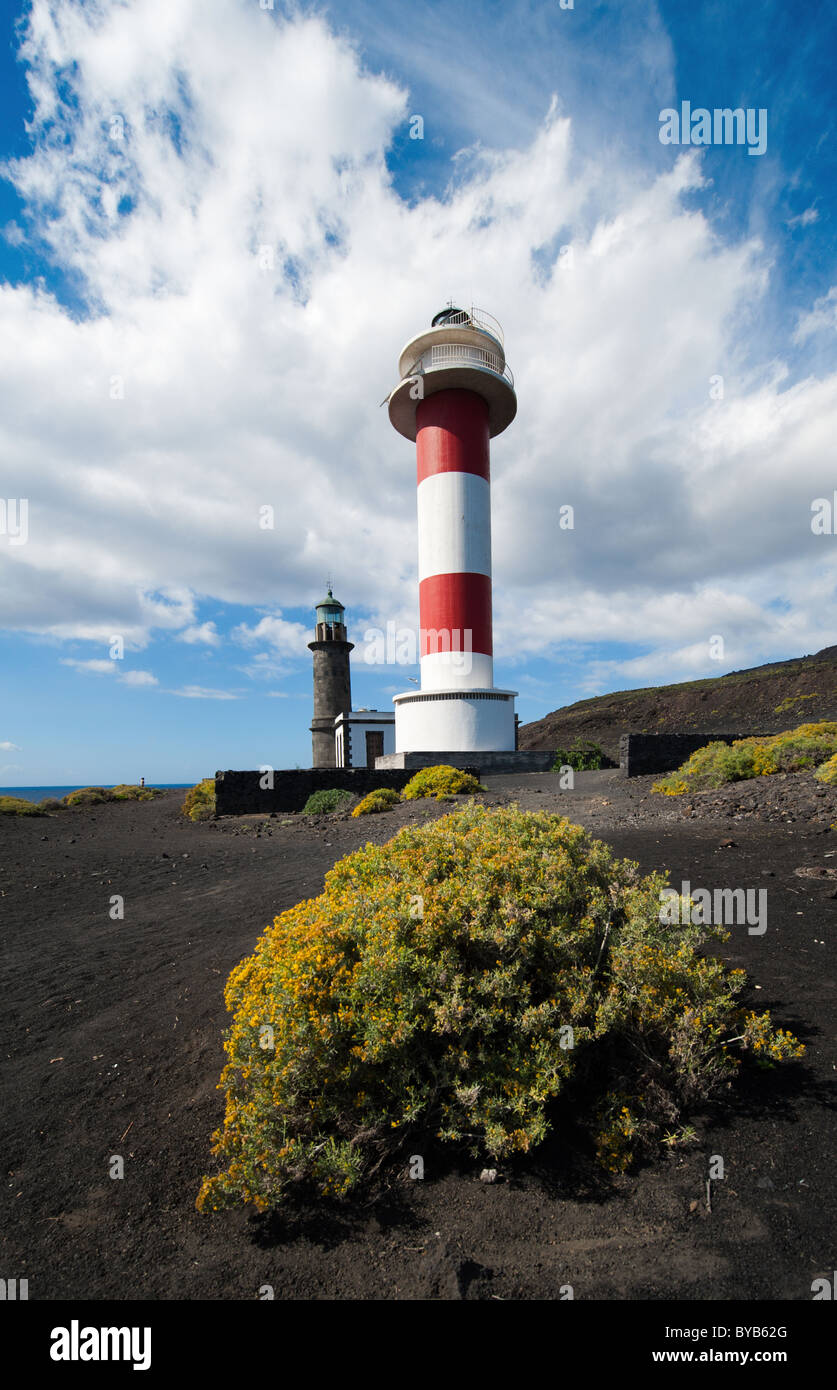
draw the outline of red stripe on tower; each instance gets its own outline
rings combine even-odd
[[[492,631],[491,576],[466,572],[464,573],[435,575],[422,581],[419,587],[420,619],[420,652],[421,658],[443,649],[433,634],[448,633],[449,650],[466,651],[488,655],[493,654]],[[470,633],[470,639],[463,634]]]
[[[490,481],[489,417],[488,406],[484,399],[470,390],[454,388],[439,392],[421,401],[416,408],[417,480],[418,484],[428,477],[441,472],[470,472]]]

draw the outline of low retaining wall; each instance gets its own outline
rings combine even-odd
[[[302,810],[309,796],[315,791],[333,788],[347,789],[361,796],[376,788],[390,787],[400,792],[412,776],[412,771],[404,770],[382,771],[364,768],[353,769],[337,768],[333,769],[299,769],[273,771],[273,788],[262,788],[260,784],[265,774],[258,771],[218,771],[215,775],[216,815],[235,815],[278,812],[297,812]]]
[[[555,759],[554,751],[511,751],[487,752],[471,751],[466,753],[442,752],[407,752],[385,755],[376,759],[376,770],[410,769],[414,771],[423,768],[442,764],[456,767],[477,775],[481,773],[545,772],[551,770]]]
[[[757,735],[714,733],[676,734],[656,734],[628,733],[620,737],[620,771],[627,777],[672,771],[678,768],[693,752],[711,742],[718,741],[729,744],[740,738]]]

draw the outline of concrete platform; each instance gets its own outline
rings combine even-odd
[[[479,751],[457,752],[444,751],[434,752],[415,751],[390,754],[379,756],[375,761],[375,770],[419,769],[431,766],[446,765],[489,773],[539,773],[551,771],[555,758],[554,751]]]

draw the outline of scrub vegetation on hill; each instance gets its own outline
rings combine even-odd
[[[215,815],[216,809],[215,782],[214,778],[205,778],[188,791],[181,808],[182,813],[194,822],[212,819]]]
[[[42,816],[47,814],[45,807],[41,804],[31,802],[24,799],[3,795],[0,799],[0,814],[5,815],[28,816]]]
[[[677,1143],[687,1108],[715,1093],[734,1075],[743,1051],[766,1063],[801,1056],[803,1044],[739,1002],[745,974],[699,951],[709,936],[724,937],[722,928],[660,921],[662,873],[642,878],[635,863],[615,859],[607,846],[561,816],[509,807],[486,809],[471,801],[463,809],[351,853],[326,874],[324,891],[278,916],[228,980],[225,999],[233,1019],[225,1043],[226,1119],[213,1139],[223,1170],[204,1179],[196,1203],[204,1211],[248,1202],[265,1211],[301,1185],[335,1197],[346,1194],[395,1154],[423,1153],[422,1145],[446,1144],[481,1160],[502,1161],[536,1148],[550,1131],[552,1103],[570,1097],[605,1169],[616,1173],[661,1143]]]
[[[837,785],[837,752],[818,768],[814,775],[817,780],[829,785]]]
[[[127,784],[121,784],[112,788],[92,787],[82,788],[70,793],[62,799],[62,804],[69,807],[73,806],[102,804],[114,801],[149,801],[163,794],[160,789]]]
[[[69,808],[132,800],[139,801],[148,801],[164,794],[160,789],[129,784],[121,784],[112,788],[96,787],[81,788],[69,793],[61,799],[47,798],[35,803],[19,798],[0,796],[0,814],[24,816],[41,816]]]
[[[724,784],[777,773],[799,771],[814,768],[820,780],[829,781],[832,775],[826,770],[837,752],[837,721],[805,724],[769,737],[737,740],[730,745],[717,741],[711,742],[694,752],[680,768],[654,783],[651,791],[675,797],[690,792],[719,788]]]
[[[597,770],[605,766],[607,760],[602,748],[591,740],[577,739],[570,749],[558,748],[555,753],[555,759],[552,770],[560,772],[563,767],[569,767],[576,771],[589,770]]]
[[[814,655],[686,682],[610,693],[576,702],[519,727],[520,749],[544,751],[571,747],[575,739],[588,739],[600,744],[609,760],[618,764],[620,735],[627,733],[691,733],[757,735],[778,733],[789,723],[788,716],[815,721],[837,720],[837,647],[827,648]]]

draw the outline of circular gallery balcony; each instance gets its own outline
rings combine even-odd
[[[406,344],[399,357],[399,382],[386,399],[391,423],[404,437],[414,441],[416,437],[416,409],[420,400],[439,391],[449,389],[469,389],[482,396],[488,404],[490,437],[500,434],[515,417],[517,406],[513,375],[505,360],[502,329],[495,319],[481,310],[466,311],[450,306],[434,317],[430,328],[417,335]]]

